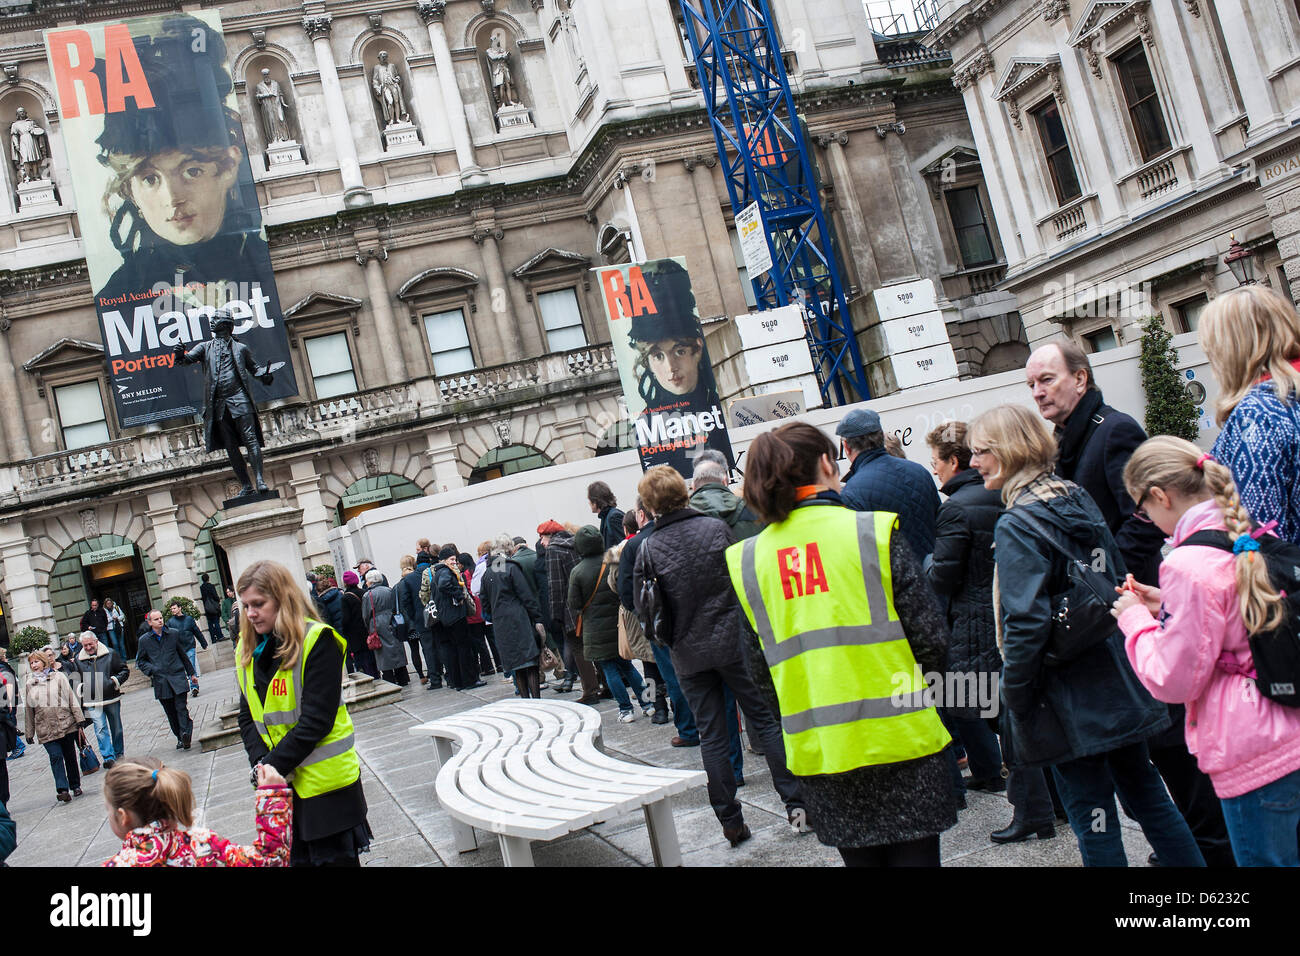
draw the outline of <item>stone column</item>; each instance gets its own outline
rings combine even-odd
[[[539,31],[545,45],[547,61],[565,119],[573,117],[576,104],[574,100],[575,81],[580,69],[579,64],[573,61],[570,47],[561,55],[557,44],[552,43],[550,34],[551,18],[547,13],[545,0],[529,0],[536,15]],[[562,23],[560,33],[564,32]]]
[[[728,230],[721,213],[718,194],[712,176],[712,169],[718,164],[715,156],[696,156],[684,160],[683,164],[690,176],[710,262],[712,284],[716,290],[718,305],[729,318],[747,312],[743,297],[737,300],[735,293],[739,283],[734,254]],[[702,275],[695,280],[701,289],[708,291],[703,284],[705,279]]]
[[[14,462],[23,462],[31,457],[31,447],[20,400],[20,393],[7,337],[11,322],[7,317],[0,317],[0,396],[0,415],[2,419],[8,459]]]
[[[381,245],[374,248],[360,250],[356,256],[357,263],[364,269],[367,292],[384,362],[387,384],[394,385],[407,381],[409,378],[401,344],[401,333],[395,318],[389,293],[381,262],[387,260],[387,251]]]
[[[635,263],[645,262],[647,258],[645,243],[629,183],[629,178],[626,172],[620,172],[615,181],[615,187],[623,191],[625,204],[625,209],[631,233],[631,261]]]
[[[465,113],[464,103],[456,79],[444,23],[447,0],[418,0],[416,7],[417,12],[426,25],[431,43],[445,112],[447,116],[460,170],[461,181],[466,185],[482,185],[488,183],[488,177],[476,162]]]
[[[859,288],[865,293],[879,287],[881,282],[870,240],[870,232],[853,184],[852,175],[844,149],[848,141],[848,133],[840,132],[818,136],[815,142],[827,150],[836,205],[840,211],[849,247],[845,252],[845,264],[854,277]]]
[[[594,85],[598,85],[604,93],[607,102],[616,105],[624,105],[628,102],[615,43],[605,16],[606,5],[598,0],[570,0],[570,9],[578,23],[580,33],[586,38],[582,46],[590,55],[587,66]],[[594,65],[589,59],[595,59]]]
[[[482,246],[482,261],[489,285],[488,290],[491,312],[497,336],[496,347],[489,350],[482,336],[479,340],[485,365],[508,364],[522,361],[526,356],[537,357],[546,352],[527,302],[522,301],[506,272],[498,242],[505,237],[504,231],[494,226],[485,226],[474,233],[473,240]]]
[[[368,205],[372,200],[364,184],[348,115],[330,43],[332,16],[326,13],[304,17],[303,26],[312,43],[328,114],[331,132],[344,186],[344,202],[346,206]]]
[[[48,599],[48,587],[40,587],[31,559],[35,546],[21,520],[0,521],[0,557],[4,570],[4,585],[9,601],[8,612],[10,616],[8,623],[10,637],[14,636],[23,626],[35,625],[52,632],[54,628],[54,621]]]
[[[302,511],[302,526],[304,531],[307,562],[311,566],[331,562],[332,558],[327,536],[331,527],[329,511],[326,507],[321,494],[320,477],[311,458],[292,461],[290,481],[296,506]],[[342,571],[337,569],[340,577]]]
[[[450,430],[445,427],[427,432],[428,449],[427,454],[434,472],[434,486],[439,493],[445,492],[465,486],[465,481],[460,473],[458,462],[458,447],[451,437]]]
[[[585,433],[592,423],[587,417],[581,416],[576,406],[566,405],[557,410],[557,420],[554,426],[554,431],[561,441],[563,449],[558,460],[560,463],[584,460],[592,456],[585,443]]]
[[[148,494],[146,516],[155,534],[153,553],[155,567],[158,573],[159,585],[164,594],[171,595],[179,591],[197,598],[198,584],[189,560],[189,552],[180,531],[177,519],[178,509],[170,490],[165,489]]]

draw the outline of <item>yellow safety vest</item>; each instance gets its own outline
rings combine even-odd
[[[296,670],[277,670],[268,687],[265,701],[260,700],[255,688],[252,658],[246,667],[236,667],[240,687],[259,735],[270,750],[293,729],[300,717],[298,690],[303,684],[305,664],[317,640],[326,633],[340,644],[346,658],[346,642],[337,632],[320,622],[308,619],[309,626]],[[290,781],[294,791],[299,797],[308,798],[339,789],[359,780],[359,759],[354,748],[355,738],[353,725],[341,695],[334,724],[326,736],[292,773]]]
[[[934,707],[926,705],[923,680],[893,604],[890,541],[898,516],[887,512],[855,512],[829,502],[817,502],[796,508],[785,521],[768,526],[759,535],[731,546],[726,553],[732,583],[751,625],[758,634],[780,704],[788,768],[797,776],[840,773],[862,767],[905,761],[940,752],[951,740]]]

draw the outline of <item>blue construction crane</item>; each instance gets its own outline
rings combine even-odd
[[[773,263],[772,270],[751,280],[759,307],[767,310],[798,302],[804,306],[805,325],[823,399],[829,404],[844,404],[869,398],[868,383],[832,244],[832,236],[819,197],[815,173],[792,96],[768,0],[679,0],[734,214],[757,202]]]

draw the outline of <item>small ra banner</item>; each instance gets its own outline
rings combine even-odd
[[[119,425],[129,427],[197,413],[203,408],[203,380],[200,368],[173,366],[173,345],[191,346],[211,337],[209,319],[223,305],[235,315],[235,334],[260,363],[285,362],[269,387],[253,381],[253,400],[260,402],[298,394],[218,11],[197,10],[50,29],[44,37],[78,202],[77,206]]]
[[[622,384],[643,470],[659,464],[669,464],[690,480],[695,458],[707,448],[722,453],[731,467],[735,465],[725,419],[684,259],[668,258],[642,263],[596,268]]]

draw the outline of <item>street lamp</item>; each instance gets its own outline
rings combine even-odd
[[[1230,247],[1223,260],[1229,268],[1240,286],[1255,284],[1253,254],[1237,242],[1235,235],[1230,235]]]

